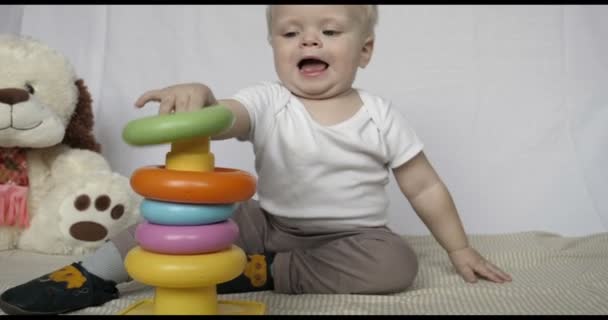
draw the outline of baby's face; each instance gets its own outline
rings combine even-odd
[[[370,60],[373,47],[373,37],[368,35],[363,24],[362,10],[356,6],[338,5],[277,5],[272,8],[272,22],[270,26],[270,39],[273,50],[275,67],[279,78],[290,91],[299,96],[310,99],[327,99],[343,93],[351,88],[359,67],[365,67]]]

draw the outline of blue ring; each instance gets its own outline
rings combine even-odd
[[[210,224],[226,220],[231,217],[237,206],[237,203],[227,204],[210,204],[206,205],[168,202],[158,201],[145,198],[140,205],[140,210],[144,218],[154,224],[169,225],[195,225]]]

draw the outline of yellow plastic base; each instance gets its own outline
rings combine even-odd
[[[233,300],[218,300],[218,315],[265,315],[265,305],[257,302]],[[137,302],[119,312],[119,315],[154,315],[154,308],[153,299],[145,299]]]

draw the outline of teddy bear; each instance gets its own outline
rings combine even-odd
[[[120,232],[137,221],[140,197],[132,191],[127,178],[113,171],[101,152],[101,146],[96,140],[92,130],[94,121],[91,96],[83,79],[78,78],[66,56],[40,41],[29,36],[12,34],[0,34],[0,250],[19,249],[47,254],[78,255],[89,253]]]

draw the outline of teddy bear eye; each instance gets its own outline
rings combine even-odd
[[[30,83],[26,83],[25,86],[27,90],[30,94],[34,94],[35,93],[35,89],[34,88]]]

